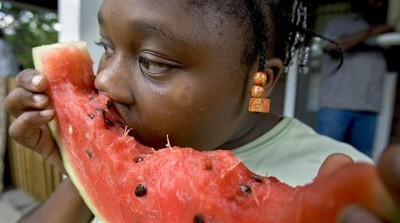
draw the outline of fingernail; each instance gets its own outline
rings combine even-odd
[[[33,95],[33,100],[38,103],[43,102],[47,99],[47,96],[42,94],[37,94]]]
[[[44,110],[39,112],[41,116],[46,117],[53,116],[54,114],[54,110],[50,109],[48,110]]]
[[[352,205],[354,206],[347,207],[344,211],[343,210],[339,218],[339,222],[342,223],[357,223],[361,222],[366,223],[383,223],[379,218],[364,208],[356,205]]]
[[[37,75],[33,77],[32,80],[32,84],[36,86],[40,84],[40,83],[43,79],[43,76],[41,75]]]

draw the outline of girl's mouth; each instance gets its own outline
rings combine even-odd
[[[112,103],[115,108],[122,119],[122,120],[127,127],[129,128],[133,128],[132,121],[129,115],[130,113],[131,115],[131,110],[128,105],[126,105],[113,101],[112,102]]]

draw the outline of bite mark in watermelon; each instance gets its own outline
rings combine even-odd
[[[98,94],[94,87],[94,78],[91,60],[84,42],[74,42],[37,47],[33,50],[35,67],[45,75],[49,83],[49,92],[54,104],[59,136],[58,141],[66,170],[93,213],[104,222],[239,222],[290,223],[335,222],[339,211],[349,204],[358,203],[370,208],[383,218],[395,222],[400,222],[400,210],[388,195],[378,177],[374,166],[360,163],[349,165],[328,176],[318,178],[311,184],[293,188],[272,177],[257,176],[249,170],[228,151],[221,150],[200,152],[191,148],[169,147],[158,151],[140,144],[127,134],[127,129],[113,106],[110,98],[104,94]]]

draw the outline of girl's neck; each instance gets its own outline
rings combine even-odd
[[[257,138],[261,136],[270,130],[280,122],[282,118],[272,114],[263,115],[261,114],[255,114],[254,116],[246,127],[235,137],[230,141],[220,146],[218,149],[234,149],[249,143]]]

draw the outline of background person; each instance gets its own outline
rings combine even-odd
[[[351,4],[352,12],[347,14],[336,17],[327,24],[323,35],[339,43],[344,52],[342,65],[338,68],[341,52],[337,45],[330,43],[325,46],[322,67],[320,90],[318,121],[317,132],[343,142],[349,143],[367,155],[372,156],[377,118],[381,105],[384,76],[387,71],[386,61],[383,53],[383,49],[373,44],[372,38],[380,34],[393,31],[392,27],[384,24],[387,7],[387,0],[352,0]]]

